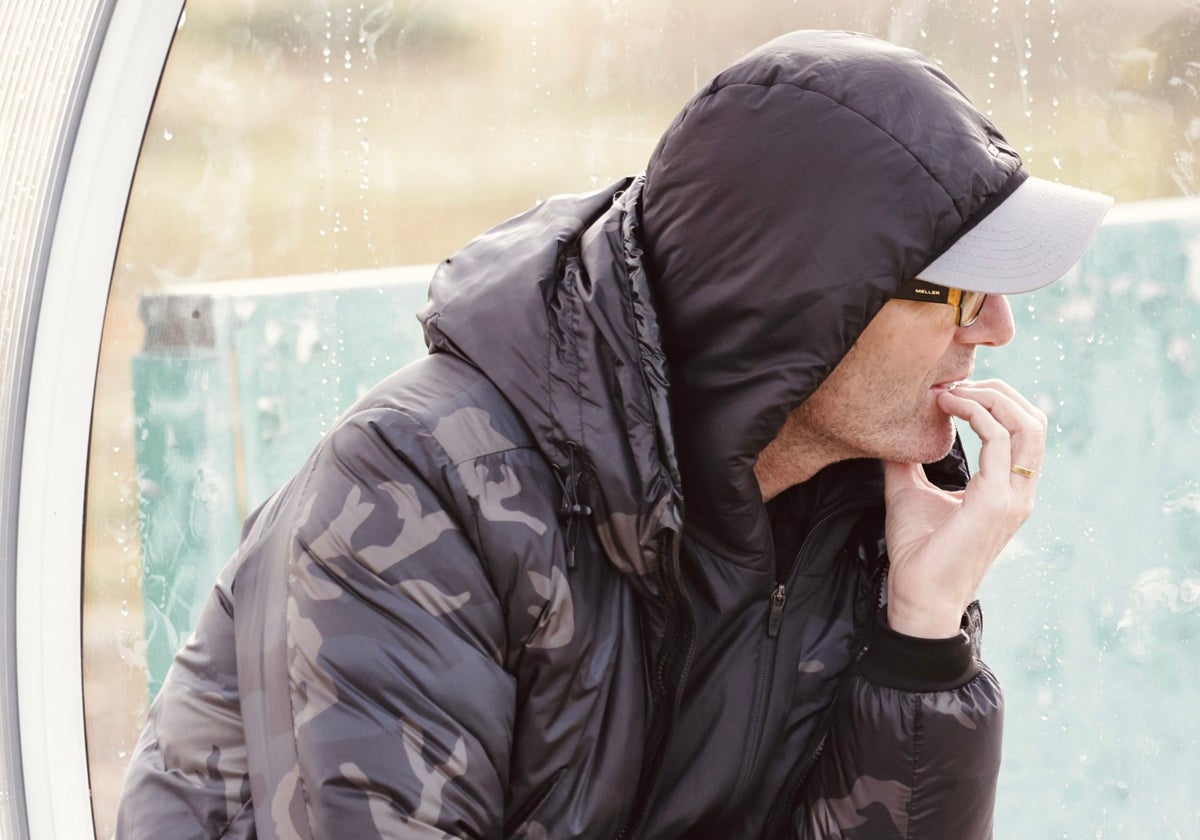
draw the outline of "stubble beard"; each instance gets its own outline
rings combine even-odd
[[[951,451],[957,435],[952,418],[938,407],[935,400],[932,405],[926,405],[905,414],[891,417],[865,417],[849,414],[834,421],[815,405],[803,405],[797,409],[797,421],[808,433],[808,443],[824,450],[829,461],[840,461],[855,458],[870,458],[911,463],[931,463],[941,460]]]

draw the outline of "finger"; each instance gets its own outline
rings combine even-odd
[[[971,386],[980,386],[990,388],[999,391],[1014,400],[1032,415],[1040,419],[1044,425],[1047,421],[1045,413],[1022,394],[1005,381],[998,379],[989,379],[975,382],[962,383]]]
[[[959,395],[955,392],[946,391],[939,395],[939,406],[948,413],[966,421],[981,441],[978,478],[988,481],[998,481],[1008,475],[1012,460],[1010,431],[980,401]]]
[[[1015,400],[1008,394],[994,388],[973,385],[966,388],[955,389],[955,395],[979,402],[1009,431],[1012,462],[1036,470],[1040,469],[1044,456],[1046,429],[1044,414],[1034,408],[1032,414],[1021,401]]]
[[[885,503],[890,505],[897,494],[909,489],[917,488],[922,486],[919,474],[920,470],[918,465],[912,463],[889,461],[882,461],[884,477],[884,487]]]

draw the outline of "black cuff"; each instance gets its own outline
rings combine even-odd
[[[982,670],[979,661],[974,657],[969,635],[965,627],[956,636],[943,639],[928,639],[909,636],[896,632],[887,625],[886,606],[877,613],[868,648],[860,661],[862,674],[872,683],[884,687],[913,692],[945,691],[955,689],[972,680]]]

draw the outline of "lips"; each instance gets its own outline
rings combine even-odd
[[[951,391],[966,381],[969,375],[969,374],[960,378],[947,380],[937,383],[931,386],[930,390],[938,392],[943,391]]]

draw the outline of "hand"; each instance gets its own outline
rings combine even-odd
[[[920,464],[884,462],[887,542],[891,565],[888,581],[888,625],[901,634],[927,638],[945,638],[957,634],[964,611],[992,563],[1033,510],[1037,478],[1043,462],[1047,425],[1046,416],[1005,382],[995,380],[966,383],[938,395],[938,405],[946,413],[965,420],[982,441],[978,470],[963,491],[947,492],[929,482]],[[1009,471],[1014,464],[1036,471],[1034,477],[1025,477]]]

